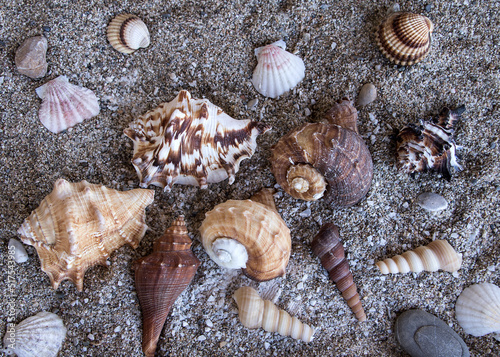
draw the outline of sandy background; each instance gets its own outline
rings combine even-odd
[[[500,354],[500,344],[490,336],[477,338],[463,333],[454,316],[454,303],[464,287],[479,282],[500,283],[499,141],[500,1],[379,2],[350,0],[332,3],[324,1],[184,1],[87,1],[74,4],[67,1],[2,1],[0,8],[0,168],[1,259],[0,291],[6,291],[8,239],[18,237],[16,229],[52,188],[57,178],[98,183],[121,191],[138,187],[138,179],[131,163],[132,143],[122,132],[134,118],[175,97],[179,90],[188,89],[194,98],[207,98],[237,120],[251,118],[272,125],[274,129],[258,138],[259,147],[252,159],[244,161],[233,185],[224,182],[210,185],[207,190],[177,185],[168,195],[157,188],[154,203],[146,210],[149,230],[136,251],[126,245],[111,256],[109,267],[93,267],[86,272],[82,294],[67,280],[54,292],[33,248],[28,246],[29,261],[16,266],[14,296],[1,295],[0,332],[5,333],[7,303],[15,301],[16,323],[43,310],[58,313],[69,330],[59,356],[141,356],[142,321],[131,268],[132,261],[151,252],[153,243],[179,214],[184,214],[194,243],[193,250],[202,262],[191,286],[178,298],[165,325],[157,350],[158,355],[193,356],[314,356],[405,356],[395,339],[392,325],[400,312],[417,307],[439,316],[463,337],[473,356],[491,356]],[[378,100],[359,110],[359,131],[366,140],[374,160],[374,179],[366,199],[350,209],[332,209],[322,201],[311,203],[295,200],[278,188],[276,204],[292,233],[292,252],[287,277],[259,285],[237,272],[224,271],[211,261],[200,245],[198,229],[207,211],[229,199],[246,199],[262,187],[273,187],[276,183],[270,171],[270,149],[282,135],[301,123],[318,120],[334,101],[345,95],[355,99],[363,83],[372,82],[378,88]],[[429,173],[411,177],[396,171],[392,130],[432,117],[445,106],[455,107],[464,103],[467,109],[457,126],[456,137],[465,170],[447,181]],[[429,16],[435,25],[432,50],[423,63],[410,67],[397,67],[384,58],[374,43],[373,30],[394,6]],[[48,80],[64,74],[74,83],[92,89],[100,99],[101,114],[61,134],[52,134],[37,120],[40,101],[34,90]],[[239,323],[232,293],[243,284],[256,287],[262,292],[273,290],[279,307],[294,311],[301,320],[317,328],[315,339],[309,344],[259,330],[248,330]],[[360,325],[308,246],[324,222],[338,223],[368,319]],[[275,100],[263,98],[249,82],[256,63],[254,48],[281,39],[306,62],[306,77],[295,89]],[[372,263],[441,238],[447,239],[464,256],[462,269],[455,275],[445,272],[382,276]],[[151,46],[128,56],[117,52],[106,42],[106,26],[115,15],[126,12],[136,14],[146,22],[151,34]],[[49,72],[44,79],[33,80],[15,71],[14,50],[29,36],[47,36]],[[436,215],[426,212],[413,202],[420,192],[436,192],[448,199],[449,207]],[[256,97],[259,101],[253,111],[245,105]]]

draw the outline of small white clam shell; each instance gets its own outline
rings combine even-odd
[[[126,54],[130,54],[140,48],[148,47],[150,43],[150,35],[147,26],[141,19],[134,15],[128,14],[120,14],[113,19],[108,26],[107,33],[108,40],[113,47],[118,51]]]
[[[42,99],[42,103],[39,112],[39,118],[43,125],[49,130],[54,133],[58,133],[76,125],[84,120],[98,115],[100,110],[98,99],[94,93],[89,89],[71,84],[66,76],[60,76],[35,89],[37,94]]]
[[[7,327],[7,331],[4,340],[5,353],[10,354],[14,353],[19,357],[53,357],[57,356],[59,350],[60,350],[67,331],[61,318],[55,314],[48,312],[41,312],[24,320],[14,327]]]
[[[9,254],[13,256],[13,258],[16,262],[17,263],[23,263],[27,261],[28,259],[28,255],[22,243],[16,239],[12,238],[11,237],[8,244]]]
[[[455,308],[457,320],[466,333],[476,336],[482,336],[491,333],[496,333],[495,338],[499,339],[500,329],[500,288],[494,284],[488,283],[482,283],[480,284],[475,284],[463,290],[458,299]]]
[[[266,46],[255,49],[258,63],[253,73],[252,83],[259,93],[267,97],[275,98],[293,88],[305,77],[305,66],[303,60],[297,56],[290,53],[285,50],[286,44],[281,40]]]

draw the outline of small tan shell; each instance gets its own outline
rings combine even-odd
[[[116,50],[125,54],[130,54],[140,48],[148,47],[150,43],[150,35],[146,25],[139,17],[129,14],[120,14],[113,19],[108,26],[107,33],[108,41]]]
[[[291,248],[291,242],[290,231],[283,220],[275,209],[271,189],[264,189],[258,194],[247,200],[230,200],[218,205],[211,211],[206,213],[206,217],[200,228],[201,240],[204,247],[211,258],[220,266],[232,269],[242,268],[244,273],[249,277],[258,281],[264,281],[285,275],[285,270],[289,260]]]
[[[255,328],[262,327],[265,331],[272,332],[277,332],[283,336],[290,336],[295,339],[299,339],[305,342],[311,342],[313,338],[314,329],[300,321],[295,317],[290,316],[286,311],[278,308],[275,304],[268,300],[263,300],[259,295],[256,290],[250,287],[241,287],[235,292],[233,296],[238,306],[240,322],[247,328]]]
[[[454,272],[461,268],[462,258],[446,240],[436,240],[426,246],[422,246],[415,249],[385,260],[377,262],[376,265],[383,274],[393,273],[402,273],[428,271],[435,271],[442,270],[450,272]]]
[[[379,26],[375,34],[377,45],[386,57],[393,62],[400,65],[411,65],[420,61],[429,53],[431,45],[431,37],[434,27],[430,19],[424,16],[416,14],[404,12],[399,12],[391,15]]]
[[[465,332],[474,336],[482,336],[487,334],[494,333],[494,337],[500,341],[500,288],[494,284],[488,283],[482,283],[480,284],[475,284],[463,290],[458,299],[455,306],[456,312],[456,319]]]
[[[53,191],[46,197],[24,222],[18,231],[24,243],[35,247],[40,258],[42,270],[49,276],[53,288],[57,289],[62,281],[68,279],[75,283],[79,291],[83,291],[83,277],[88,268],[97,264],[106,265],[106,260],[112,252],[127,243],[135,249],[144,235],[147,228],[145,221],[145,208],[153,202],[154,190],[136,189],[122,192],[84,181],[77,183],[72,183],[60,178],[55,182]]]

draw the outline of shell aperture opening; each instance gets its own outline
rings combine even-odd
[[[219,265],[223,267],[231,269],[235,269],[246,268],[246,264],[248,260],[248,253],[244,245],[238,242],[233,239],[227,238],[219,238],[215,240],[212,246],[213,253],[209,251],[208,252],[211,258]]]

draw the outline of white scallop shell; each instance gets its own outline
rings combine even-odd
[[[39,118],[43,125],[49,130],[54,133],[58,133],[76,125],[84,120],[95,116],[99,114],[100,109],[97,96],[89,89],[71,84],[66,76],[60,76],[35,89],[37,94],[42,99],[42,103],[39,112]]]
[[[259,93],[267,97],[275,98],[286,92],[296,86],[305,76],[305,66],[303,60],[297,56],[290,53],[285,50],[286,45],[284,41],[280,40],[264,47],[257,48],[255,51],[258,63],[253,73],[252,83]]]
[[[60,350],[67,331],[61,318],[55,314],[48,312],[41,312],[24,320],[17,325],[13,327],[8,326],[4,341],[5,353],[10,354],[14,353],[19,357],[53,357],[57,356],[59,350]]]
[[[500,340],[500,288],[494,284],[488,283],[483,283],[479,284],[475,284],[463,290],[458,299],[455,307],[457,320],[466,333],[476,336],[482,336],[491,333],[496,333],[495,339]]]
[[[148,47],[150,43],[150,35],[146,24],[137,16],[129,14],[120,14],[113,19],[108,26],[107,33],[108,40],[113,47],[118,51],[126,54],[130,54],[140,48]]]

